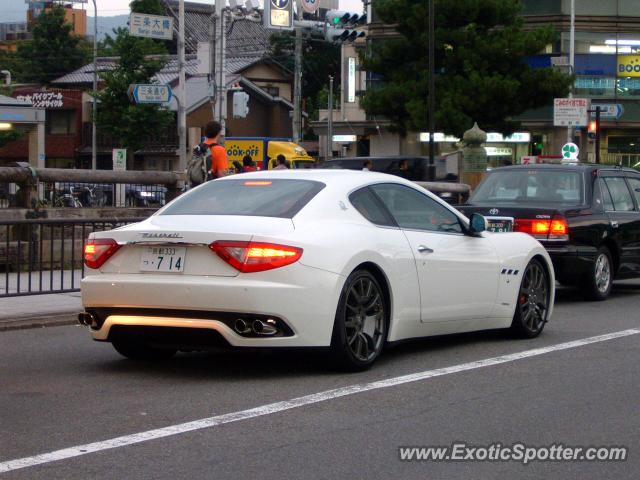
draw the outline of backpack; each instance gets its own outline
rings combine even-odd
[[[207,180],[207,175],[211,168],[212,160],[211,147],[214,145],[209,145],[202,142],[192,150],[192,157],[187,166],[186,176],[191,188],[192,188],[203,183]]]

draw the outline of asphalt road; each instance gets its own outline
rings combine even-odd
[[[555,314],[542,336],[534,340],[514,340],[499,332],[469,334],[414,341],[387,351],[370,372],[340,375],[325,368],[322,355],[295,352],[182,354],[162,364],[137,364],[123,359],[107,344],[94,343],[83,328],[74,326],[0,332],[0,472],[16,466],[11,460],[26,458],[30,466],[0,473],[0,479],[221,479],[232,478],[379,479],[395,478],[498,479],[637,478],[640,470],[640,374],[640,333],[551,351],[519,359],[505,355],[640,327],[640,281],[619,284],[609,302],[585,303],[572,290],[559,290]],[[516,462],[401,462],[398,451],[399,446],[438,446],[460,441],[478,446],[521,442],[527,445],[628,446],[628,459],[623,462],[537,462],[527,465]],[[469,364],[464,369],[384,388],[375,388],[334,398],[320,395],[293,409],[290,404],[259,409],[253,418],[245,410],[333,389],[383,380],[393,383],[398,376],[460,365],[502,356],[495,365]],[[135,434],[178,425],[174,435],[144,434],[154,438],[120,447],[109,439],[125,436],[121,443],[129,443]],[[215,426],[199,422],[192,432],[181,424],[236,412],[244,412]],[[72,447],[71,454],[34,457]]]

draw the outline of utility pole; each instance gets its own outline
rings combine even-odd
[[[328,160],[332,158],[332,151],[333,123],[333,76],[329,76],[329,88],[328,107],[327,130],[327,152],[326,159]]]
[[[302,72],[302,49],[303,39],[301,26],[295,26],[295,57],[294,80],[294,98],[293,121],[292,129],[293,133],[293,139],[294,143],[299,143],[302,136],[302,126],[301,103],[302,94],[301,90]],[[303,18],[301,0],[297,0],[296,4],[298,19],[300,22]]]
[[[223,139],[226,134],[226,53],[226,17],[225,4],[224,0],[215,0],[215,7],[212,42],[211,49],[213,50],[212,67],[212,78],[214,78],[214,94],[215,98],[214,113],[214,118],[221,123],[221,135]]]
[[[179,81],[178,123],[179,145],[179,160],[178,171],[184,171],[186,168],[186,86],[185,63],[185,35],[184,20],[185,22],[184,0],[179,0],[179,24],[178,47]]]
[[[571,0],[570,9],[570,42],[569,49],[570,51],[569,56],[570,74],[573,75],[575,62],[575,0]],[[573,127],[568,125],[567,132],[567,143],[573,142]],[[573,98],[573,85],[568,93],[568,98]]]
[[[92,170],[97,170],[97,89],[97,68],[97,25],[98,21],[96,0],[93,0],[94,12],[94,22],[93,55],[93,78],[92,123],[92,147],[91,166]]]
[[[434,0],[429,0],[429,33],[429,74],[428,97],[428,116],[429,138],[429,166],[431,171],[435,163],[435,13]]]
[[[216,34],[217,18],[215,12],[210,16],[209,33],[209,55],[210,59],[209,68],[209,74],[210,104],[212,112],[212,118],[216,118],[216,49],[216,45],[217,45],[215,36]]]

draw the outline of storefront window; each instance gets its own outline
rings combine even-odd
[[[640,154],[640,136],[609,136],[607,140],[608,142],[608,153],[629,154]]]
[[[629,77],[625,78],[621,78],[617,79],[616,89],[618,97],[629,98],[640,98],[640,77]]]
[[[580,77],[576,77],[574,85],[574,93],[576,97],[584,96],[589,97],[604,97],[613,98],[615,95],[616,79],[611,77],[602,77],[582,76]]]

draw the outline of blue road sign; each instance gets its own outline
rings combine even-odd
[[[172,91],[169,85],[153,84],[132,84],[129,88],[129,95],[137,104],[154,103],[156,104],[167,103],[172,99]]]

